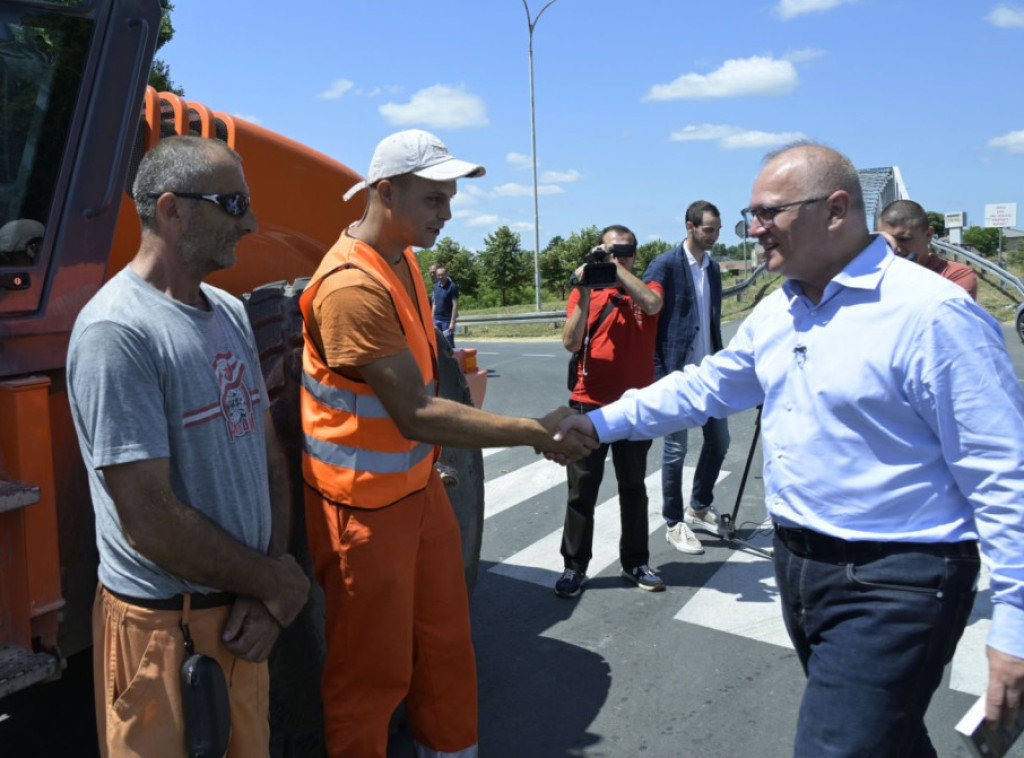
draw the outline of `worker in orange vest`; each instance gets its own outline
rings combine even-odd
[[[404,699],[419,756],[477,756],[476,674],[457,521],[434,465],[441,444],[468,447],[530,445],[564,462],[584,456],[595,444],[578,436],[553,440],[558,421],[571,411],[563,407],[539,420],[500,416],[438,397],[437,346],[427,294],[411,246],[430,248],[448,219],[457,178],[483,176],[485,168],[453,158],[439,138],[418,129],[390,135],[377,146],[365,181],[348,190],[346,200],[365,187],[369,192],[364,218],[348,227],[322,261],[301,299],[304,327],[302,411],[307,530],[317,578],[325,591],[327,655],[322,683],[327,748],[330,756],[386,757],[389,717]]]

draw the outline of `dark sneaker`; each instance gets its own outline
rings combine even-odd
[[[588,579],[585,573],[571,569],[565,569],[555,586],[555,592],[559,597],[568,598],[573,598],[578,596],[581,592]]]
[[[625,579],[635,584],[640,588],[646,591],[659,592],[665,590],[665,584],[655,572],[646,564],[630,569],[622,569],[621,576]]]

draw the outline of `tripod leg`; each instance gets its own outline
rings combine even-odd
[[[736,531],[736,521],[745,487],[760,434],[761,422],[762,406],[758,406],[755,420],[754,429],[746,461],[732,513],[726,517],[726,537],[734,540]]]

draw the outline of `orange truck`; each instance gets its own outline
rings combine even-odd
[[[244,297],[256,333],[277,427],[293,457],[297,458],[298,398],[295,382],[302,327],[294,296],[343,228],[362,213],[362,197],[343,204],[341,195],[362,177],[330,157],[246,121],[145,86],[160,23],[159,0],[0,1],[0,697],[60,674],[64,658],[89,646],[91,605],[96,587],[97,554],[86,477],[70,415],[65,383],[66,348],[76,315],[101,285],[132,258],[141,236],[129,190],[141,156],[161,138],[186,133],[224,141],[241,154],[260,230],[240,241],[237,266],[209,277],[212,284]],[[283,637],[272,658],[272,719],[277,746],[315,739],[316,690],[323,645],[316,588],[307,611]],[[443,460],[461,473],[451,497],[462,527],[468,582],[475,580],[483,521],[483,484],[480,451],[446,450]],[[440,358],[442,395],[470,402],[466,370],[480,402],[486,373],[477,369],[471,350]],[[304,555],[304,526],[296,524],[294,553]],[[296,473],[294,489],[301,504],[301,482]]]

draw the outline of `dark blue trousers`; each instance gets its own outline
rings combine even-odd
[[[798,718],[794,758],[915,758],[936,756],[922,719],[964,629],[973,605],[979,562],[976,542],[924,544],[918,543],[845,542],[806,530],[776,528],[774,565],[787,629],[808,678]]]

